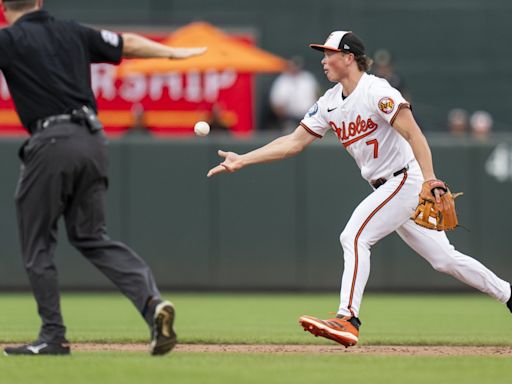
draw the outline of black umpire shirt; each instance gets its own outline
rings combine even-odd
[[[69,113],[74,109],[86,105],[96,110],[96,102],[91,86],[90,64],[102,62],[118,64],[122,57],[123,43],[121,35],[108,31],[98,31],[71,21],[57,20],[42,9],[27,14],[18,19],[12,26],[0,30],[0,67],[5,77],[18,114],[23,125],[32,133],[37,120],[51,116]]]

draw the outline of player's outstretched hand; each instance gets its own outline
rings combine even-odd
[[[241,159],[241,156],[236,153],[232,152],[226,152],[219,149],[218,154],[219,156],[224,158],[224,161],[215,167],[214,167],[208,172],[207,177],[210,177],[220,173],[227,172],[233,173],[243,167],[243,163]]]
[[[194,47],[192,48],[173,48],[173,50],[172,54],[170,58],[173,59],[183,59],[192,57],[204,54],[207,50],[207,47]]]

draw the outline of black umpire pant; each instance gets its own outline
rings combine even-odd
[[[39,338],[47,342],[65,342],[65,329],[60,308],[60,299],[54,255],[57,237],[57,225],[60,215],[64,217],[69,242],[77,249],[115,284],[133,303],[149,324],[150,318],[144,311],[149,298],[160,298],[153,275],[147,264],[126,245],[111,240],[107,234],[105,218],[105,200],[108,181],[107,174],[107,142],[103,132],[91,133],[85,125],[68,122],[53,125],[33,135],[20,150],[22,165],[15,197],[23,260],[42,321]]]

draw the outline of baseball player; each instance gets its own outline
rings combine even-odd
[[[373,192],[358,205],[340,236],[340,240],[344,254],[344,270],[342,278],[339,309],[335,318],[324,320],[302,315],[299,320],[304,329],[317,336],[328,338],[347,347],[355,345],[358,341],[361,322],[358,317],[363,294],[369,275],[371,246],[394,231],[413,249],[430,263],[437,270],[448,274],[504,303],[512,311],[511,288],[509,283],[501,279],[479,262],[455,250],[443,231],[436,231],[416,225],[410,218],[418,203],[418,196],[424,183],[433,185],[433,197],[439,202],[446,189],[443,183],[436,179],[429,146],[414,118],[409,104],[396,89],[392,88],[386,80],[367,74],[371,61],[366,55],[363,43],[354,33],[345,31],[333,31],[324,44],[310,44],[312,48],[323,52],[322,67],[327,78],[336,85],[330,89],[314,104],[293,133],[279,138],[260,148],[242,155],[231,152],[218,151],[224,161],[209,171],[208,177],[224,172],[234,172],[248,165],[282,159],[297,154],[314,141],[321,138],[330,130],[336,135],[340,143],[352,156],[359,167],[363,178],[369,182]]]
[[[129,298],[150,327],[151,334],[150,351],[154,356],[168,353],[176,345],[176,335],[173,328],[175,310],[171,303],[162,299],[149,266],[137,254],[124,244],[111,240],[107,233],[105,219],[105,204],[108,181],[107,170],[107,142],[100,122],[96,116],[96,103],[90,82],[90,64],[100,62],[118,64],[123,57],[142,57],[185,58],[202,54],[206,48],[177,48],[164,46],[134,34],[119,34],[104,30],[100,31],[69,21],[57,20],[42,9],[42,0],[0,0],[5,15],[10,27],[0,30],[0,65],[12,95],[20,120],[31,135],[19,151],[22,165],[15,197],[23,260],[42,321],[39,337],[32,343],[4,349],[6,355],[68,355],[70,350],[61,313],[56,267],[53,260],[57,236],[57,224],[60,217],[64,217],[69,241]]]

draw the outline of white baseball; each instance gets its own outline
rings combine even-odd
[[[200,121],[196,123],[194,127],[194,131],[197,136],[204,136],[208,135],[210,131],[210,127],[208,123],[204,121]]]

